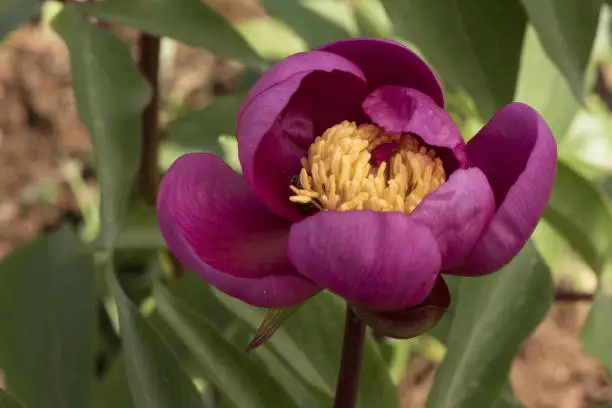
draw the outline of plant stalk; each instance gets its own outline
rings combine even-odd
[[[356,405],[361,369],[363,349],[365,338],[365,325],[351,309],[349,305],[347,306],[344,337],[343,341],[341,361],[334,404],[334,408],[354,408]]]
[[[156,205],[157,190],[160,177],[157,164],[157,160],[159,141],[158,132],[159,110],[159,70],[160,48],[160,38],[144,33],[140,35],[138,46],[139,51],[138,64],[143,76],[149,81],[152,91],[152,96],[150,101],[144,110],[141,117],[141,151],[140,164],[138,174],[138,188],[141,198],[148,204],[152,206]]]

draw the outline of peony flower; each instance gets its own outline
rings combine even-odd
[[[237,115],[238,150],[244,176],[235,173],[220,158],[204,152],[184,155],[171,166],[161,184],[158,201],[159,226],[168,246],[178,259],[217,289],[257,307],[281,308],[300,304],[324,288],[346,299],[366,322],[389,335],[409,337],[429,328],[438,320],[451,299],[441,274],[468,276],[484,275],[497,271],[517,254],[533,231],[549,199],[556,171],[556,144],[547,124],[533,108],[517,102],[502,108],[467,144],[444,107],[443,93],[438,80],[425,63],[409,49],[392,41],[377,39],[352,39],[329,44],[319,49],[290,56],[267,71],[249,91]]]

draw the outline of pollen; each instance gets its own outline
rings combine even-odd
[[[398,211],[408,214],[422,201],[425,196],[435,190],[447,180],[441,159],[436,154],[435,150],[426,148],[411,134],[388,133],[371,124],[357,125],[352,122],[345,121],[326,130],[321,136],[317,137],[309,148],[307,156],[301,159],[301,171],[290,188],[294,194],[288,198],[294,203],[315,207],[320,210],[348,211],[353,210]]]

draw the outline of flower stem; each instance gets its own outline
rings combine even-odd
[[[365,326],[347,304],[345,327],[340,368],[335,397],[334,408],[354,408],[356,405],[361,369],[362,358],[365,335]]]
[[[138,188],[140,195],[145,202],[150,205],[155,205],[159,178],[157,163],[158,139],[159,101],[159,77],[160,38],[143,33],[139,37],[139,55],[138,64],[141,71],[145,78],[149,81],[152,91],[152,96],[150,102],[143,112],[141,118],[141,150],[140,165],[138,175]]]

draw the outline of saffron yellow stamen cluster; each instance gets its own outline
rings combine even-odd
[[[289,187],[295,194],[289,198],[292,202],[316,206],[319,210],[332,210],[341,211],[354,210],[399,211],[409,214],[421,201],[424,197],[445,182],[446,178],[441,159],[437,157],[435,151],[420,145],[417,139],[410,135],[385,132],[374,125],[357,125],[352,122],[345,121],[326,130],[322,136],[317,137],[309,149],[308,156],[301,159],[302,168],[295,184]],[[371,163],[372,154],[376,148],[388,143],[394,143],[395,147],[388,161],[384,161],[377,167]]]

